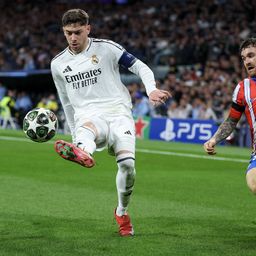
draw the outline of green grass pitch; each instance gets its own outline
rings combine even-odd
[[[192,256],[223,255],[235,256],[239,255],[256,256],[256,199],[247,188],[245,180],[245,172],[250,154],[249,149],[219,146],[216,157],[207,157],[204,153],[201,145],[196,145],[137,140],[136,167],[137,172],[135,188],[129,209],[135,231],[135,237],[122,238],[118,236],[117,227],[113,218],[113,213],[117,200],[115,184],[116,166],[115,159],[104,151],[95,154],[96,166],[90,170],[62,159],[53,151],[53,141],[49,143],[34,143],[25,138],[22,132],[17,132],[0,130],[0,256],[55,256],[78,255],[113,256],[118,255],[147,256],[151,255],[162,256],[170,255],[177,256],[194,255]]]

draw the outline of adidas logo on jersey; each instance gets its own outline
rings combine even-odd
[[[66,73],[71,71],[73,70],[69,67],[71,66],[67,66],[64,70],[63,73]]]
[[[132,135],[130,131],[130,130],[127,131],[123,133],[126,134]]]

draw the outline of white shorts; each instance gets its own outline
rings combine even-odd
[[[93,123],[97,130],[96,139],[97,151],[101,151],[107,146],[113,150],[116,153],[122,150],[126,150],[131,152],[135,154],[135,142],[136,138],[135,129],[135,124],[132,115],[127,114],[125,115],[120,115],[116,116],[104,114],[99,115],[84,119],[83,121],[79,122],[79,126],[77,128],[87,122]]]

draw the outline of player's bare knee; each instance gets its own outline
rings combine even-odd
[[[255,195],[256,195],[256,184],[252,185],[249,186],[248,184],[248,186],[251,192]]]
[[[247,184],[251,192],[256,195],[256,181],[253,179],[249,179],[251,180],[247,180]]]
[[[251,192],[256,195],[256,168],[254,168],[250,169],[247,173],[246,178],[247,184]]]

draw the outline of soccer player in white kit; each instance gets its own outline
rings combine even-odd
[[[153,73],[149,67],[129,53],[125,49],[115,42],[108,40],[89,38],[90,29],[88,13],[80,9],[71,9],[64,13],[62,20],[64,34],[68,43],[68,47],[60,53],[52,60],[51,65],[52,76],[70,128],[72,137],[72,143],[61,140],[55,142],[55,151],[63,158],[75,162],[85,167],[89,168],[94,166],[95,162],[92,155],[96,150],[100,150],[107,146],[110,153],[115,156],[118,168],[116,179],[116,183],[118,196],[118,205],[114,212],[115,218],[119,227],[119,234],[122,236],[130,236],[134,234],[133,228],[127,209],[131,194],[133,189],[135,177],[135,127],[131,112],[132,105],[131,98],[127,89],[120,80],[119,65],[124,67],[140,77],[145,86],[147,94],[151,103],[155,105],[162,104],[171,96],[169,92],[157,89]]]

